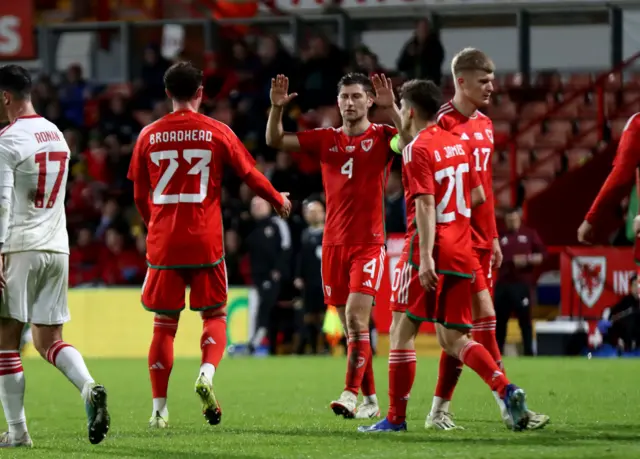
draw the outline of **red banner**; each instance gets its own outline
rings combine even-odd
[[[593,320],[599,320],[602,316],[603,310],[616,304],[621,297],[629,293],[629,280],[637,269],[633,257],[633,249],[629,247],[622,248],[606,247],[567,247],[561,254],[560,264],[561,274],[561,307],[562,315]]]
[[[30,59],[34,58],[33,33],[33,0],[19,0],[15,1],[0,1],[0,60],[5,59]]]
[[[376,304],[374,308],[374,318],[377,329],[380,333],[388,333],[391,323],[392,318],[390,308],[391,287],[393,280],[393,274],[397,263],[400,257],[404,243],[405,234],[389,234],[387,240],[387,251],[385,271],[379,291],[376,297]],[[433,324],[428,323],[424,323],[421,328],[421,332],[436,333]]]

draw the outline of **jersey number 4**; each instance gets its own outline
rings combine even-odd
[[[187,149],[183,151],[181,156],[178,150],[172,150],[153,152],[150,156],[153,163],[160,167],[160,161],[169,161],[168,166],[158,181],[152,195],[153,204],[160,205],[182,203],[202,203],[207,194],[212,154],[211,150],[195,149]],[[179,168],[179,162],[180,156],[188,163],[194,165],[187,173],[187,175],[200,175],[199,193],[187,193],[165,194],[163,193]]]
[[[55,181],[51,190],[46,204],[46,208],[52,208],[56,201],[66,169],[68,152],[42,152],[34,156],[35,161],[38,165],[38,171],[37,186],[34,201],[35,208],[45,208],[44,202],[46,195],[46,180],[48,173],[52,172],[53,167],[52,163],[58,163],[57,167],[57,173]]]
[[[469,163],[462,163],[456,167],[450,166],[437,171],[434,178],[440,185],[447,178],[447,187],[441,201],[436,205],[436,219],[437,223],[446,223],[454,221],[456,217],[456,212],[469,219],[472,213],[467,207],[465,199],[463,174],[469,172]],[[456,211],[444,212],[448,207],[454,191],[456,196]]]

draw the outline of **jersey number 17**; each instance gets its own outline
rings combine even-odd
[[[34,204],[36,208],[45,208],[44,202],[46,195],[46,180],[48,173],[52,171],[54,167],[58,169],[55,181],[51,190],[46,204],[46,208],[52,208],[56,201],[62,182],[66,170],[68,153],[66,152],[42,152],[35,155],[34,159],[38,167],[37,187],[34,199]],[[53,163],[58,163],[58,165],[54,166]]]

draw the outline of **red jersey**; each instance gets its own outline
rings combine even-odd
[[[470,162],[478,174],[486,196],[486,202],[473,209],[471,220],[473,247],[483,249],[491,249],[494,239],[498,237],[495,214],[495,208],[492,179],[492,156],[494,152],[493,133],[493,124],[487,116],[478,111],[471,117],[467,117],[459,112],[450,101],[443,105],[438,112],[437,119],[438,125],[457,136],[462,140],[470,153]]]
[[[623,130],[614,161],[612,170],[586,216],[585,220],[595,226],[598,222],[607,217],[607,212],[612,212],[630,191],[638,175],[637,170],[640,165],[640,117],[640,113],[635,113],[628,121]],[[635,263],[640,265],[640,243],[636,238],[634,252]],[[640,194],[640,183],[637,190]]]
[[[229,127],[218,121],[188,110],[180,110],[165,116],[143,129],[136,142],[129,169],[128,178],[145,191],[148,189],[150,211],[147,241],[147,261],[149,266],[157,268],[176,268],[205,267],[217,264],[223,257],[223,231],[220,204],[221,184],[224,164],[229,164],[234,168],[239,177],[243,178],[253,170],[255,161]]]
[[[298,132],[297,135],[302,152],[312,155],[320,160],[326,201],[326,221],[323,241],[323,245],[332,245],[385,244],[385,226],[384,193],[392,155],[389,144],[398,131],[389,125],[371,124],[365,132],[357,136],[348,136],[341,129],[327,128]]]
[[[469,155],[459,138],[437,126],[432,126],[421,131],[403,151],[403,182],[407,207],[407,231],[404,250],[409,261],[414,265],[419,266],[419,242],[415,216],[415,199],[420,195],[433,195],[436,203],[436,236],[434,250],[434,258],[438,273],[471,277],[473,270],[473,260],[471,232],[471,189],[480,185],[479,177],[470,167]]]

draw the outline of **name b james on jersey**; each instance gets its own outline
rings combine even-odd
[[[69,254],[69,246],[64,205],[70,150],[63,135],[53,123],[37,115],[19,118],[0,132],[0,172],[3,184],[10,183],[13,178],[13,193],[8,234],[1,253],[28,251],[46,251]]]

